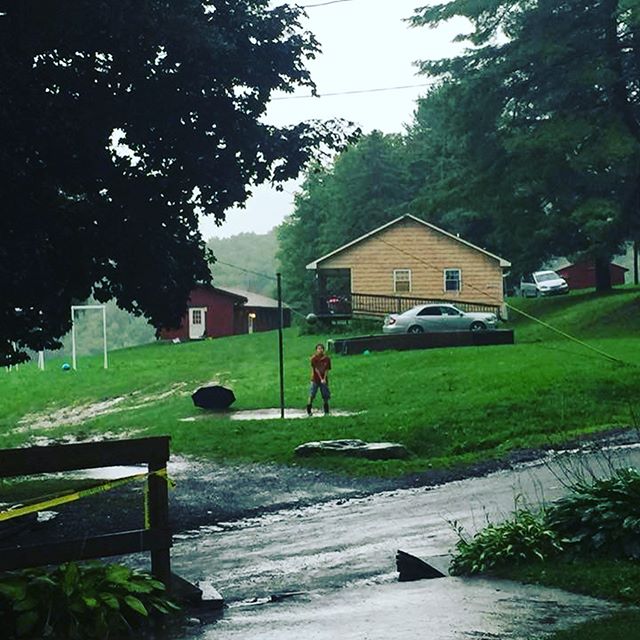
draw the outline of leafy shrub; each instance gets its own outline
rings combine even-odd
[[[582,482],[573,485],[571,494],[556,501],[548,512],[548,524],[561,536],[567,538],[568,542],[579,552],[607,554],[640,558],[640,473],[635,469],[616,470],[612,477],[605,479],[597,479],[590,483]]]
[[[35,569],[0,574],[0,626],[3,638],[10,640],[21,638],[49,638],[53,640],[80,640],[118,638],[131,634],[133,630],[146,626],[159,614],[166,615],[179,609],[166,595],[164,585],[148,574],[119,565],[85,564],[69,563],[51,570]]]
[[[455,553],[450,569],[452,574],[459,575],[480,573],[505,564],[514,564],[534,560],[543,560],[562,551],[562,540],[546,525],[544,513],[535,514],[525,509],[518,509],[510,520],[497,524],[490,524],[473,536],[470,540],[465,537],[463,528],[454,523],[459,538],[455,548]]]

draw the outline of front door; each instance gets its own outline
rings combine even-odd
[[[189,308],[189,339],[200,339],[205,336],[206,322],[205,324],[206,307],[194,308]]]

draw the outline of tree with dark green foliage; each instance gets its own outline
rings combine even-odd
[[[315,165],[308,170],[300,192],[296,197],[294,211],[278,229],[279,248],[278,256],[281,266],[285,296],[288,302],[301,310],[309,310],[315,284],[310,273],[304,268],[307,264],[404,213],[412,195],[409,175],[406,169],[404,140],[402,136],[375,131],[361,138],[338,155],[330,166]]]
[[[55,348],[70,324],[69,305],[92,295],[101,302],[114,298],[123,309],[146,316],[156,327],[178,324],[193,284],[210,281],[205,246],[198,230],[198,214],[211,215],[221,224],[226,208],[244,203],[254,185],[269,182],[277,184],[293,177],[320,150],[342,143],[345,134],[337,123],[303,123],[286,127],[269,126],[262,119],[272,93],[313,85],[304,63],[319,51],[314,37],[300,28],[301,8],[286,5],[270,8],[268,0],[224,0],[168,2],[164,0],[0,0],[0,196],[3,214],[0,248],[0,365],[25,360],[24,348]]]
[[[460,15],[468,19],[475,29],[465,37],[472,46],[461,56],[447,60],[422,62],[422,71],[442,78],[456,110],[446,119],[445,134],[466,141],[466,157],[454,177],[465,188],[442,199],[452,209],[466,205],[472,192],[478,209],[490,214],[492,233],[498,251],[529,267],[555,254],[594,259],[598,290],[610,288],[608,264],[625,239],[638,236],[640,195],[640,6],[639,0],[539,0],[533,3],[510,0],[456,0],[416,10],[413,24],[434,26]]]
[[[406,140],[406,162],[412,191],[415,195],[409,205],[410,212],[452,233],[456,233],[473,243],[484,246],[491,242],[493,228],[491,214],[475,199],[474,176],[463,179],[469,154],[470,134],[454,121],[457,112],[456,95],[452,86],[445,84],[431,90],[427,96],[419,100],[412,123],[407,129]]]

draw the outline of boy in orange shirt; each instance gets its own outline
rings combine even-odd
[[[308,403],[306,408],[308,416],[312,415],[312,404],[319,389],[323,400],[323,406],[325,415],[329,414],[329,400],[331,396],[328,384],[328,372],[331,368],[331,359],[325,354],[324,345],[320,343],[316,345],[315,352],[310,359],[311,369],[311,378]]]

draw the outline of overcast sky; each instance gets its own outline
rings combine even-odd
[[[350,0],[321,5],[328,0],[300,0],[300,4],[306,5],[308,16],[303,25],[314,33],[322,47],[322,53],[308,65],[320,95],[331,93],[385,88],[429,83],[429,78],[417,74],[413,62],[422,59],[433,59],[453,55],[462,49],[451,41],[463,28],[462,23],[454,21],[435,30],[424,28],[410,28],[404,20],[412,15],[414,7],[427,5],[430,0]],[[314,118],[342,118],[355,122],[365,133],[377,129],[386,133],[401,132],[411,119],[416,99],[427,90],[426,86],[403,89],[316,98],[281,99],[272,101],[266,120],[275,125],[287,125]],[[282,193],[266,186],[256,189],[245,209],[227,211],[227,221],[219,228],[209,218],[201,220],[201,230],[205,239],[212,237],[227,237],[244,232],[266,233],[283,220],[293,209],[293,195],[298,187],[299,181],[290,181]],[[309,94],[307,89],[292,95],[303,96]]]

